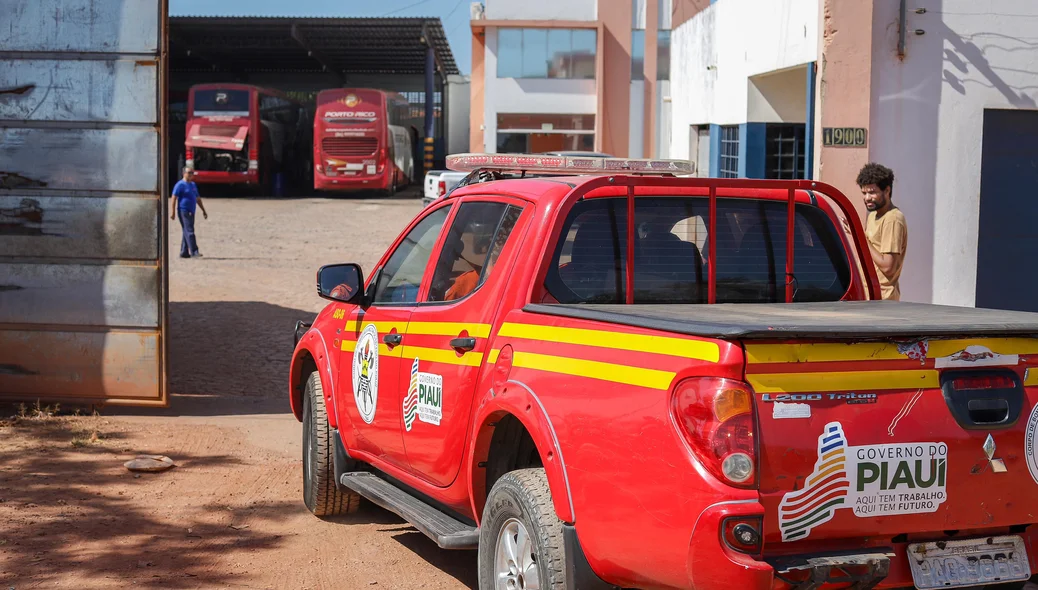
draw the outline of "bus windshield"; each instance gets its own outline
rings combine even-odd
[[[196,90],[194,94],[194,116],[210,116],[214,115],[248,117],[250,109],[249,92],[245,90]]]

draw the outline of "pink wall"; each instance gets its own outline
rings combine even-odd
[[[860,169],[869,159],[870,148],[826,147],[821,145],[822,127],[870,127],[871,92],[873,0],[821,0],[820,5],[820,57],[817,90],[817,102],[820,124],[815,128],[819,146],[816,152],[816,178],[837,187],[854,202],[863,220],[867,213],[855,180]],[[871,136],[868,143],[871,147]]]
[[[472,42],[470,86],[470,152],[480,153],[485,151],[483,126],[484,122],[484,101],[485,79],[484,65],[485,53],[485,29],[480,28],[472,30]]]
[[[630,0],[599,0],[598,17],[602,25],[602,36],[600,58],[605,65],[598,83],[599,100],[600,138],[601,150],[614,155],[623,157],[628,155],[629,147],[630,80],[632,7]]]

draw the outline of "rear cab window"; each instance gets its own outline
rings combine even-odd
[[[635,198],[634,303],[707,303],[709,256],[709,201],[707,197],[639,197]],[[726,197],[717,199],[716,250],[716,303],[767,303],[785,301],[787,205],[784,201]],[[553,255],[545,283],[548,294],[560,303],[622,303],[626,302],[627,226],[627,203],[625,197],[588,199],[576,203],[565,220],[560,241]],[[788,279],[794,287],[793,302],[842,300],[851,285],[851,269],[838,232],[831,218],[817,206],[799,203],[795,207],[793,276]]]

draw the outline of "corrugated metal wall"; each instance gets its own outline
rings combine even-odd
[[[166,403],[165,338],[166,320],[165,220],[164,127],[166,0],[0,0],[0,155],[0,400],[76,401],[115,404],[162,405]]]

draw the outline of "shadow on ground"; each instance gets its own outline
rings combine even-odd
[[[5,587],[22,587],[29,579],[34,587],[75,577],[85,586],[118,584],[119,579],[138,585],[169,588],[196,587],[203,578],[206,584],[227,587],[237,578],[235,572],[213,567],[224,550],[248,548],[258,557],[283,545],[281,536],[256,531],[263,526],[239,530],[203,513],[169,514],[157,491],[177,483],[177,469],[216,471],[239,463],[234,457],[178,455],[178,467],[166,473],[135,475],[123,468],[119,432],[105,432],[103,446],[86,442],[87,433],[76,431],[81,425],[72,420],[55,418],[39,421],[10,421],[0,423],[0,435],[8,442],[0,451],[0,552],[0,583]],[[267,502],[249,508],[249,520],[267,524],[284,519],[293,512],[292,502]]]
[[[277,414],[290,412],[287,390],[289,367],[294,346],[293,334],[296,320],[310,322],[316,317],[314,313],[265,303],[245,302],[170,302],[169,373],[170,408],[161,409],[106,407],[101,412],[108,415],[194,416]]]

